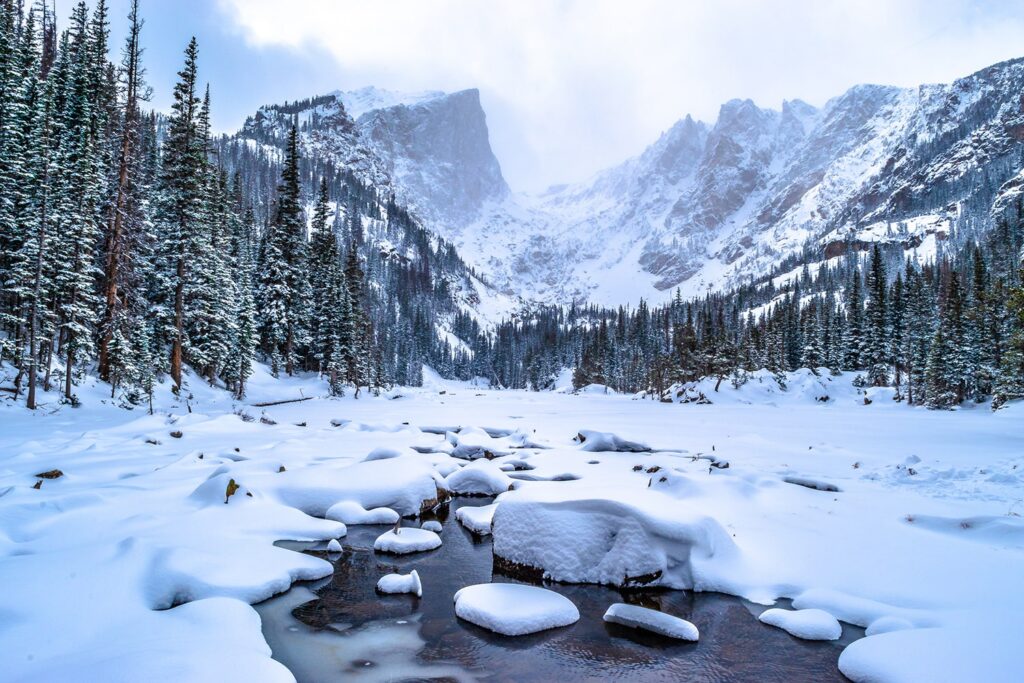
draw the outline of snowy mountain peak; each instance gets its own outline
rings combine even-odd
[[[350,116],[354,119],[358,119],[364,114],[374,110],[383,109],[401,105],[410,106],[423,103],[435,99],[444,97],[447,93],[436,91],[404,92],[382,89],[371,86],[367,86],[356,90],[348,91],[335,91],[331,94],[343,103]]]

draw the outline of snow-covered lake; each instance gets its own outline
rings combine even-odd
[[[244,405],[193,378],[190,404],[160,403],[155,416],[102,404],[100,389],[78,409],[0,407],[0,586],[0,628],[5,680],[141,680],[290,680],[300,648],[360,654],[337,665],[401,673],[408,666],[476,672],[475,651],[515,666],[516,654],[535,653],[535,662],[604,656],[624,667],[673,666],[689,658],[728,679],[751,661],[785,662],[829,660],[854,681],[1017,681],[1024,606],[1024,434],[1018,405],[994,414],[982,406],[950,414],[907,408],[875,393],[869,406],[845,378],[815,380],[795,376],[784,393],[764,386],[723,387],[710,405],[664,404],[611,395],[485,391],[454,384],[355,399],[305,401],[260,409],[251,403],[316,393],[314,380],[280,382],[258,376]],[[573,600],[581,615],[576,624],[527,636],[497,636],[457,618],[450,597],[459,586],[489,582],[492,545],[497,564],[520,579],[556,579],[545,586]],[[368,549],[389,526],[344,525],[360,510],[386,508],[408,516],[433,508],[450,491],[502,495],[476,516],[442,508],[441,548],[382,559]],[[630,585],[659,609],[693,622],[701,634],[697,645],[627,637],[600,618],[624,594],[614,587],[578,586],[577,582]],[[807,643],[755,618],[771,604],[786,610],[820,610],[772,621],[828,635],[833,617],[843,624],[840,641]],[[414,569],[421,577],[424,597],[372,595],[377,578]],[[299,613],[305,623],[328,627],[282,642],[272,629],[307,626],[288,622],[290,609],[308,603]],[[324,549],[331,538],[348,548],[340,555],[295,552],[279,542],[290,539]],[[259,607],[267,622],[250,606],[315,579],[327,581],[318,597],[304,584]],[[465,526],[494,533],[474,543]],[[815,400],[827,380],[830,401]],[[392,646],[382,652],[380,628]],[[58,468],[59,478],[35,477]]]

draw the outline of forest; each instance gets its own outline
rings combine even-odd
[[[424,363],[452,378],[482,377],[498,388],[550,389],[562,371],[571,368],[575,387],[595,384],[670,401],[673,387],[710,376],[740,386],[749,373],[764,367],[778,375],[803,367],[819,372],[857,371],[864,386],[895,386],[897,399],[938,409],[991,398],[994,408],[1024,395],[1024,294],[1020,276],[1021,224],[1000,216],[992,229],[951,237],[933,260],[906,259],[900,245],[848,245],[845,256],[818,264],[790,260],[775,272],[800,272],[778,284],[770,276],[734,290],[653,307],[531,306],[491,327],[473,312],[473,288],[487,283],[461,260],[453,246],[423,229],[391,193],[342,168],[300,154],[301,124],[293,122],[284,140],[215,136],[211,130],[212,89],[199,81],[199,47],[194,39],[187,46],[168,115],[149,111],[141,35],[144,23],[134,2],[119,63],[109,61],[109,10],[101,0],[91,12],[80,3],[62,30],[45,3],[27,9],[15,0],[2,0],[0,16],[0,362],[12,369],[7,390],[34,409],[41,390],[60,389],[66,402],[76,403],[75,385],[91,372],[110,385],[111,396],[129,406],[151,403],[155,385],[166,376],[180,390],[185,367],[242,398],[255,362],[266,362],[274,375],[319,372],[333,394],[420,383]]]

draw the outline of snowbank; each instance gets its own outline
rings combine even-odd
[[[570,600],[553,591],[538,587],[516,584],[478,584],[461,589],[454,594],[456,615],[481,627],[508,636],[518,636],[568,625],[577,622],[580,617],[579,611]]]

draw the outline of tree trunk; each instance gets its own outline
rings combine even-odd
[[[183,310],[184,278],[185,272],[183,256],[179,255],[176,270],[177,281],[175,289],[175,337],[172,345],[170,374],[175,385],[175,392],[180,391],[182,383],[182,355],[183,333]]]

